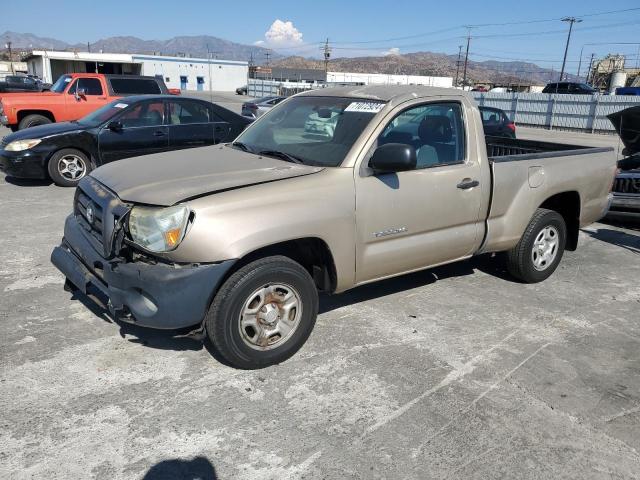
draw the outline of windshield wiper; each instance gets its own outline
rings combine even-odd
[[[234,142],[231,144],[233,147],[237,147],[243,150],[244,151],[251,153],[253,153],[253,151],[250,147],[245,144],[241,142]]]
[[[263,155],[277,157],[283,160],[293,163],[300,164],[304,164],[303,160],[293,155],[289,154],[285,152],[274,150],[265,150],[258,152],[259,155]]]

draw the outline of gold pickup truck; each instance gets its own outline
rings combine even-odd
[[[79,290],[103,305],[117,319],[148,327],[169,329],[193,327],[193,335],[207,336],[228,363],[240,368],[258,368],[285,361],[303,345],[313,329],[318,310],[318,292],[339,293],[356,286],[490,252],[504,252],[509,271],[522,282],[539,282],[553,274],[565,249],[576,250],[579,229],[606,215],[617,162],[612,149],[485,137],[478,108],[467,94],[458,90],[410,86],[358,86],[310,91],[289,98],[261,117],[231,144],[132,158],[98,168],[78,184],[72,215],[67,218],[62,243],[52,252],[52,262],[67,276],[66,289]]]

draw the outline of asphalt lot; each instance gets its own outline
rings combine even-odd
[[[640,478],[640,224],[598,223],[582,231],[578,252],[568,252],[554,275],[544,283],[524,286],[511,280],[497,261],[484,257],[375,284],[322,300],[321,313],[310,340],[296,356],[284,364],[259,371],[237,371],[220,364],[202,344],[163,333],[115,324],[62,289],[63,278],[48,261],[51,249],[61,240],[64,217],[70,212],[73,191],[40,182],[18,182],[0,177],[0,217],[4,226],[0,264],[0,478],[97,479],[182,478],[187,471],[218,479],[476,478],[573,479]],[[216,100],[237,108],[237,97],[216,94]],[[579,136],[583,142],[616,141],[607,137]],[[521,135],[544,135],[544,131],[521,130]]]

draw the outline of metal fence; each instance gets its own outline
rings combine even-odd
[[[323,88],[327,85],[314,83],[298,82],[292,82],[272,80],[254,79],[249,79],[247,89],[247,94],[252,97],[279,96],[286,96],[312,89]]]
[[[504,110],[517,125],[542,127],[550,129],[582,131],[594,133],[614,133],[615,131],[606,115],[634,106],[640,105],[640,96],[576,95],[524,93],[494,93],[472,92],[474,97],[480,106],[496,107]]]
[[[508,113],[509,118],[519,125],[541,127],[549,129],[568,130],[596,133],[616,133],[606,115],[634,106],[640,106],[640,96],[590,95],[574,95],[531,93],[497,93],[471,92],[480,106],[498,107]],[[278,95],[288,96],[309,89],[325,88],[327,84],[296,82],[285,82],[270,80],[250,79],[248,85],[248,95],[255,97]]]

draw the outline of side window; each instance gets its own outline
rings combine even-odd
[[[68,90],[68,94],[75,94],[78,84],[79,80],[75,80],[74,82]]]
[[[209,113],[209,118],[211,122],[226,122],[226,120],[216,113],[213,107],[209,107],[208,109]]]
[[[432,103],[411,108],[397,115],[387,126],[378,139],[378,146],[387,143],[402,143],[410,145],[416,149],[418,169],[465,162],[465,138],[464,125],[461,104],[453,102],[445,103]]]
[[[170,123],[173,125],[207,123],[209,122],[209,109],[203,104],[196,102],[169,102],[169,107]]]
[[[483,123],[488,124],[497,124],[499,119],[499,115],[497,111],[489,109],[481,109],[481,112]]]
[[[132,107],[123,113],[118,120],[124,128],[149,127],[160,126],[164,124],[164,105],[162,101],[157,101],[155,102],[146,102]]]
[[[78,88],[85,90],[86,95],[102,95],[103,91],[101,83],[99,79],[95,78],[84,78],[78,80]]]

